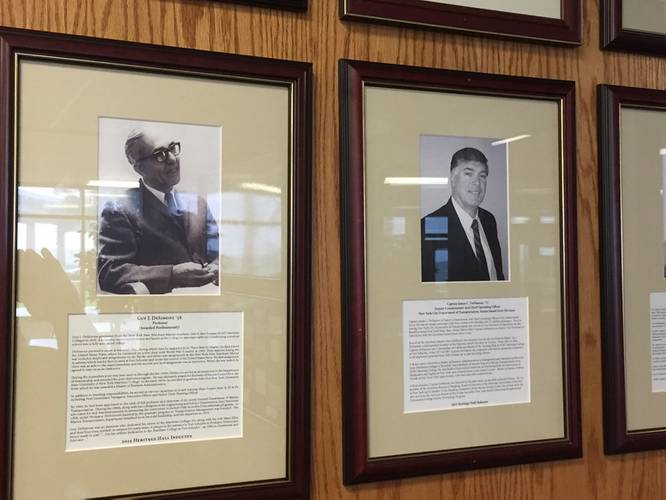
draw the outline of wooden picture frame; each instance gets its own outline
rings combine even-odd
[[[218,0],[227,3],[235,3],[274,9],[281,9],[300,12],[307,11],[308,7],[308,0]]]
[[[601,264],[601,316],[603,381],[604,449],[607,454],[614,454],[664,448],[666,444],[666,422],[660,423],[658,410],[664,398],[658,380],[659,351],[645,352],[659,345],[652,337],[652,314],[659,309],[654,302],[666,288],[661,283],[664,274],[653,269],[660,257],[661,248],[653,249],[649,242],[641,241],[631,245],[626,244],[633,231],[637,231],[635,220],[645,207],[633,203],[631,199],[639,199],[662,210],[660,150],[653,151],[652,143],[659,142],[642,125],[659,133],[658,122],[666,111],[666,91],[606,85],[598,85],[599,130],[600,226]],[[656,229],[653,238],[660,246],[663,232]],[[643,181],[638,187],[634,175],[642,175]],[[645,155],[645,163],[639,165],[637,155]],[[657,121],[644,124],[644,119]]]
[[[15,498],[65,498],[64,490],[86,497],[272,499],[309,498],[310,392],[310,323],[312,65],[305,63],[3,28],[0,32],[0,216],[3,220],[0,253],[4,286],[0,290],[2,372],[0,377],[2,426],[0,488]],[[133,121],[154,126],[153,132],[129,133],[143,144],[158,144],[151,134],[169,127],[213,130],[212,148],[187,156],[185,144],[178,179],[202,186],[192,170],[204,156],[213,160],[217,184],[206,187],[208,250],[219,252],[219,282],[207,283],[216,290],[209,296],[187,288],[185,295],[123,295],[127,290],[100,291],[102,256],[97,246],[110,241],[101,228],[107,222],[101,206],[102,182],[103,145],[114,137],[100,132],[103,119],[124,126]],[[195,426],[180,413],[167,422],[167,431],[159,431],[146,412],[137,415],[144,430],[120,444],[103,418],[100,425],[113,444],[92,437],[89,446],[73,446],[76,399],[72,399],[75,355],[90,356],[73,345],[83,338],[74,326],[78,317],[96,325],[95,318],[111,318],[124,328],[138,328],[138,340],[118,356],[151,344],[141,336],[145,321],[157,321],[157,342],[170,337],[161,320],[184,339],[197,338],[186,332],[182,317],[194,318],[203,341],[173,340],[172,352],[209,353],[198,358],[215,380],[228,379],[227,385],[208,386],[188,371],[184,360],[157,356],[148,376],[169,378],[173,366],[190,381],[179,390],[219,399],[226,393],[227,406],[214,405],[214,411],[235,407],[231,435],[217,429],[195,441],[197,434],[174,432],[175,426]],[[230,222],[219,214],[230,199],[253,199],[265,247],[273,251],[258,268],[250,253],[235,257],[229,249],[244,230],[249,216],[237,211],[238,220]],[[141,158],[125,136],[114,151],[123,175],[141,173],[146,186],[161,190],[153,180],[147,181],[148,164],[174,165],[181,146],[173,142]],[[138,407],[150,400],[173,408],[196,403],[190,400],[163,401],[147,386],[145,396],[134,400]],[[38,201],[44,192],[68,202],[27,207],[28,192]],[[55,480],[35,477],[35,459],[56,469]],[[259,163],[247,144],[274,144]],[[189,193],[174,191],[180,216],[193,217],[184,203]],[[213,318],[237,321],[239,326],[218,333]],[[247,113],[262,121],[267,134],[253,132]],[[201,407],[192,414],[220,423],[222,418]],[[212,216],[225,237],[217,250],[218,233],[210,231]],[[140,225],[133,236],[147,240],[150,225]],[[49,167],[32,155],[49,151]],[[85,369],[105,371],[108,366],[100,360]],[[240,345],[225,344],[217,338],[240,338]],[[79,397],[104,400],[97,392]],[[46,328],[46,336],[34,329],[37,322]],[[260,283],[269,284],[250,293],[246,290]],[[169,289],[177,286],[172,268]],[[238,165],[242,178],[255,184],[240,185]],[[115,380],[116,375],[105,373],[101,380]],[[144,211],[149,190],[143,188]],[[31,487],[48,489],[48,493],[35,492]],[[121,474],[124,481],[106,481]],[[147,287],[154,293],[154,282],[146,281]],[[279,214],[268,218],[261,210]],[[64,226],[71,236],[59,234]]]
[[[522,12],[502,11],[474,6],[467,6],[462,2],[445,3],[426,0],[341,0],[341,18],[346,19],[421,27],[512,38],[520,40],[571,45],[581,44],[581,5],[579,0],[560,0],[559,15],[547,16],[524,7]]]
[[[651,0],[640,3],[643,9],[627,8],[627,4],[632,0],[603,0],[600,4],[601,49],[643,52],[658,55],[666,54],[666,23],[663,27],[656,24],[664,18],[664,6]],[[630,19],[624,19],[623,15],[630,12],[634,17]]]
[[[342,244],[344,480],[347,484],[581,456],[581,439],[578,356],[574,82],[516,77],[340,60],[341,127]],[[527,376],[535,388],[523,403],[491,407],[476,403],[430,404],[421,412],[412,405],[412,362],[418,361],[406,339],[406,302],[447,305],[454,301],[509,297],[513,292],[529,297],[531,356],[538,358]],[[419,223],[429,191],[453,182],[432,177],[423,167],[434,156],[437,170],[445,167],[450,155],[440,161],[425,145],[434,143],[490,143],[513,144],[505,188],[497,188],[499,199],[508,195],[511,215],[506,217],[510,228],[509,262],[492,282],[426,283],[445,280],[424,278],[424,242],[421,224],[421,269],[418,262]],[[559,412],[557,425],[537,439],[522,435],[523,429],[509,430],[516,418],[535,422]],[[518,264],[532,251],[548,262],[548,273],[529,276],[530,264]],[[549,206],[540,206],[536,194],[521,202],[519,192],[549,193]],[[536,153],[547,165],[536,178],[530,158]],[[551,309],[552,319],[545,322],[532,318],[537,308]],[[495,426],[483,443],[475,438],[476,429]],[[493,160],[486,161],[488,199],[493,171]],[[541,105],[551,110],[529,126],[529,115],[537,115]],[[553,404],[543,413],[537,395],[543,396]],[[537,242],[529,235],[543,231],[551,235]],[[546,302],[536,305],[543,290],[551,290]],[[549,390],[539,379],[560,380]],[[552,339],[551,347],[535,345],[546,336]],[[506,204],[494,214],[500,228],[501,211],[508,212]],[[515,127],[507,124],[511,110],[517,117]],[[454,221],[449,219],[448,240],[452,242]],[[528,291],[518,285],[526,280],[534,283]],[[551,321],[560,325],[547,332],[543,327]],[[536,130],[550,119],[552,128]],[[494,158],[509,158],[508,149]],[[449,246],[449,262],[453,262],[453,246]],[[537,137],[549,138],[539,147]],[[477,112],[485,113],[485,120],[478,120]],[[446,375],[436,383],[448,384]],[[504,137],[509,140],[477,139]],[[463,277],[450,280],[477,280]]]

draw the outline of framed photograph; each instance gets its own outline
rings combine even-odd
[[[341,0],[341,18],[347,19],[405,25],[495,36],[499,36],[531,41],[572,45],[581,44],[581,0]]]
[[[311,68],[310,64],[6,29],[0,30],[0,152],[3,164],[0,175],[0,220],[5,221],[0,242],[4,287],[0,288],[2,383],[2,488],[17,500],[39,498],[217,498],[242,499],[309,498],[309,469]]]
[[[600,4],[601,12],[601,46],[605,49],[612,49],[634,51],[666,55],[666,5],[661,0],[602,0]]]
[[[664,199],[666,184],[666,91],[599,85],[600,238],[601,244],[601,281],[604,429],[605,452],[611,454],[662,448],[666,448],[666,296],[666,206]]]
[[[574,100],[575,82],[513,77],[342,60],[340,64],[342,174],[344,481],[352,483],[581,456],[578,350]]]

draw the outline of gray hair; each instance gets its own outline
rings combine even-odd
[[[451,172],[455,168],[461,163],[466,162],[478,162],[483,164],[488,168],[488,161],[486,157],[482,152],[475,148],[470,147],[466,147],[457,151],[452,157],[450,167]]]
[[[125,154],[129,162],[133,167],[137,161],[136,155],[137,143],[142,140],[145,136],[145,132],[141,130],[133,129],[129,134],[125,142]]]

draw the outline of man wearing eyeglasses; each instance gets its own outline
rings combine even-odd
[[[210,283],[218,284],[219,232],[205,200],[197,195],[179,192],[174,188],[180,181],[180,163],[181,143],[145,129],[131,132],[125,143],[125,154],[129,162],[140,176],[139,187],[128,190],[124,197],[105,206],[100,217],[98,264],[98,282],[102,291],[120,294],[158,294],[171,292],[175,288],[204,286]]]

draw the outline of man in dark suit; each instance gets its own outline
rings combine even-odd
[[[488,172],[488,160],[482,152],[474,148],[463,148],[455,153],[451,159],[450,174],[451,197],[445,205],[421,219],[421,238],[422,282],[455,281],[492,281],[505,279],[502,267],[501,249],[497,234],[497,225],[493,215],[479,206],[485,197]]]
[[[122,198],[106,204],[100,216],[98,257],[97,261],[99,286],[102,291],[120,294],[153,294],[166,293],[180,287],[196,287],[218,282],[219,232],[205,200],[197,195],[177,192],[174,188],[180,181],[180,143],[150,131],[132,131],[125,144],[125,153],[129,162],[141,177],[138,188],[129,189]]]

